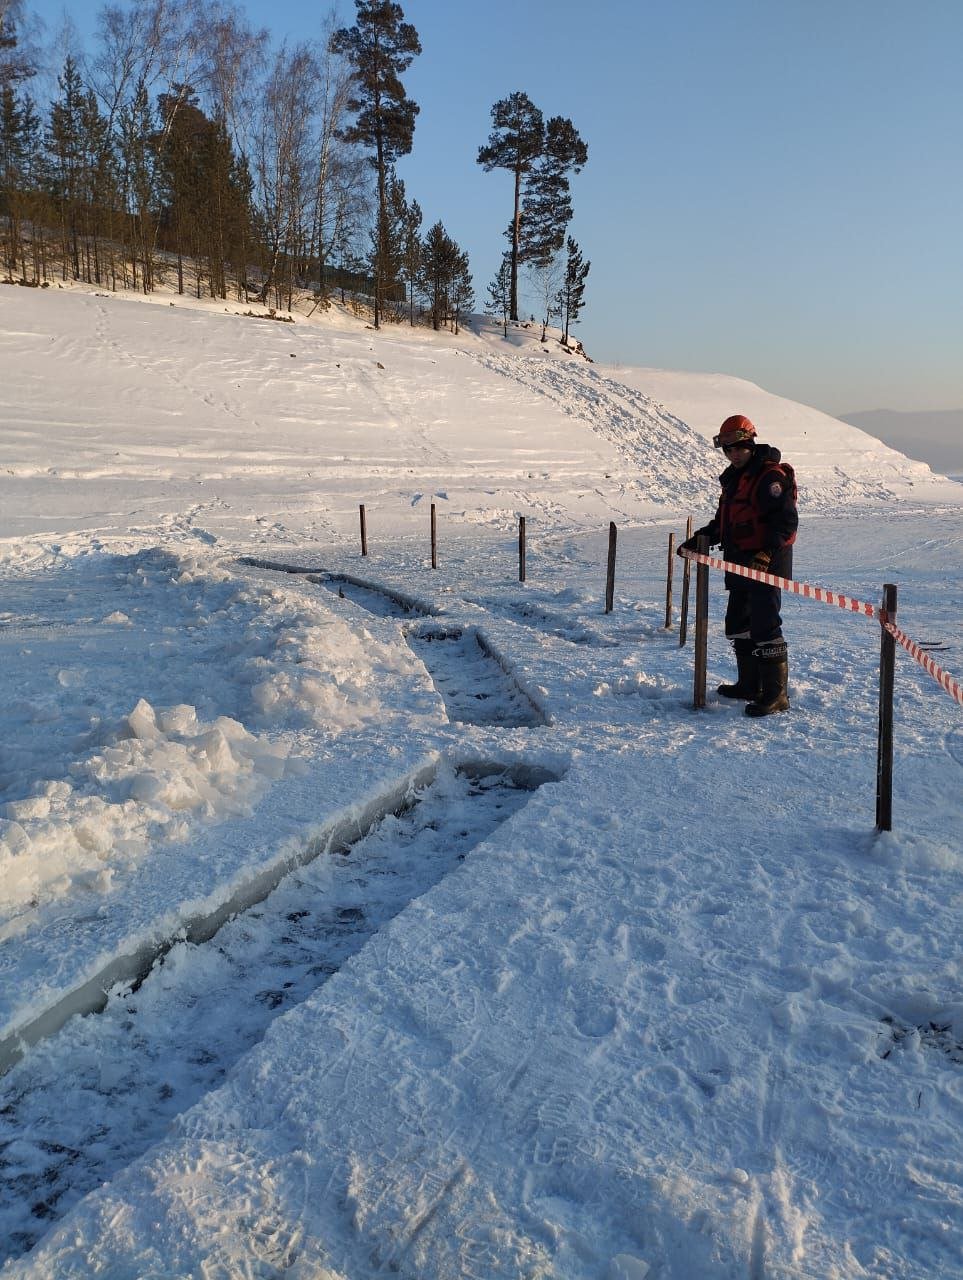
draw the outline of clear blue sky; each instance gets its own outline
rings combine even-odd
[[[963,408],[961,289],[963,282],[963,0],[544,0],[401,0],[424,48],[404,80],[420,107],[413,153],[398,165],[410,194],[470,252],[480,307],[503,247],[500,234],[511,214],[511,176],[481,171],[474,157],[489,133],[492,102],[523,89],[545,113],[570,116],[589,145],[589,164],[573,183],[575,216],[571,230],[592,263],[584,319],[576,332],[599,360],[734,374],[833,413],[880,408],[917,410]],[[317,36],[326,7],[307,0],[247,0],[248,19],[291,41]],[[27,0],[28,8],[54,28],[64,10],[63,0]],[[65,5],[82,31],[90,28],[96,0]],[[354,4],[341,0],[338,11],[346,26],[354,20]]]

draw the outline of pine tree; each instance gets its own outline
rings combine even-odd
[[[78,66],[73,57],[68,55],[58,82],[60,97],[52,104],[47,135],[47,148],[51,163],[53,195],[58,211],[61,230],[62,260],[62,277],[66,280],[70,265],[75,279],[81,276],[79,235],[83,185],[84,138],[82,117],[84,92]]]
[[[10,84],[0,86],[0,235],[6,223],[8,238],[0,241],[0,259],[6,264],[7,274],[12,279],[15,274],[20,246],[22,213],[26,172],[29,161],[28,140],[25,127],[25,113],[23,105]]]
[[[591,265],[590,261],[584,261],[578,245],[570,236],[567,241],[567,253],[563,283],[558,295],[558,301],[563,322],[563,341],[567,347],[570,324],[577,323],[584,303],[584,294],[587,276]]]
[[[568,175],[570,171],[579,172],[587,161],[587,147],[569,119],[554,116],[546,123],[544,149],[530,171],[523,199],[520,254],[521,261],[544,267],[563,248],[566,230],[573,213]]]
[[[225,248],[228,263],[232,266],[238,300],[246,300],[246,283],[249,260],[249,250],[254,238],[254,216],[252,198],[254,185],[246,155],[233,157],[230,176],[231,198],[225,229]]]
[[[121,107],[118,113],[118,147],[120,158],[121,199],[127,218],[126,251],[130,254],[132,287],[138,288],[138,262],[142,267],[140,278],[145,293],[150,292],[153,285],[157,174],[159,161],[158,150],[162,148],[163,133],[151,107],[146,88],[142,85],[137,88],[132,100]],[[126,260],[123,267],[125,286],[127,279]]]
[[[422,249],[422,281],[431,311],[433,329],[438,330],[447,316],[448,287],[454,266],[457,248],[439,220],[427,232]]]
[[[510,309],[511,277],[511,256],[509,251],[503,255],[498,272],[488,286],[489,298],[485,305],[485,309],[488,314],[500,317],[503,327],[503,336],[507,337],[507,328]]]
[[[459,334],[459,322],[463,316],[470,313],[474,305],[474,289],[468,254],[464,251],[458,251],[455,261],[450,290],[450,298],[454,321],[454,334]]]
[[[414,326],[414,298],[421,271],[422,247],[420,232],[422,221],[422,211],[417,201],[407,202],[404,197],[404,184],[397,177],[393,176],[392,200],[395,205],[395,212],[392,219],[392,229],[398,240],[398,250],[396,268],[399,279],[405,286],[406,290],[410,325]]]
[[[238,257],[238,245],[249,240],[249,208],[250,176],[245,165],[236,161],[224,118],[211,119],[199,108],[195,95],[178,93],[178,109],[170,115],[170,103],[163,94],[160,103],[161,114],[170,118],[169,128],[156,136],[160,177],[163,184],[164,205],[162,219],[168,247],[177,251],[179,292],[183,292],[182,256],[186,251],[195,261],[195,291],[200,297],[202,277],[206,275],[210,296],[227,297],[226,261]]]
[[[9,278],[13,279],[19,270],[19,279],[37,282],[46,277],[46,256],[45,227],[55,220],[50,205],[51,180],[46,155],[43,123],[33,101],[26,92],[16,91],[10,83],[0,87],[0,264],[5,264]],[[32,262],[32,272],[28,272],[28,248]]]
[[[356,116],[355,123],[341,133],[344,141],[360,143],[372,152],[371,161],[377,171],[378,209],[374,263],[374,325],[379,328],[386,282],[386,262],[389,251],[388,232],[388,174],[396,159],[411,152],[418,105],[405,94],[400,76],[422,50],[415,27],[406,22],[400,5],[389,0],[356,0],[357,25],[336,31],[331,41],[331,50],[345,57],[354,68],[354,94],[347,107]]]
[[[460,318],[473,306],[474,294],[468,256],[447,233],[440,220],[428,231],[422,246],[422,265],[421,280],[431,311],[433,328],[437,330],[450,319],[457,334]]]
[[[510,225],[510,319],[518,321],[518,271],[520,256],[520,232],[523,180],[543,151],[545,133],[542,113],[523,92],[518,91],[495,103],[491,109],[493,128],[486,145],[479,149],[477,161],[487,173],[498,167],[510,171],[514,179],[514,201],[512,221]]]
[[[226,262],[237,257],[237,243],[247,240],[249,204],[243,181],[247,171],[239,166],[232,148],[225,119],[220,116],[209,122],[201,140],[200,164],[202,175],[199,246],[206,260],[211,297],[227,298]]]
[[[387,175],[387,213],[381,250],[382,318],[387,300],[404,301],[413,290],[420,245],[412,252],[411,245],[411,210],[407,202],[404,183],[392,168]],[[373,233],[369,263],[372,276],[377,277],[379,246],[378,235]],[[408,269],[413,255],[414,261],[413,272]],[[418,227],[421,221],[421,215],[418,209]],[[418,242],[417,228],[414,234]]]
[[[200,274],[197,261],[199,256],[196,235],[203,166],[199,157],[207,122],[197,103],[197,96],[184,85],[174,85],[170,93],[160,95],[158,102],[160,127],[153,139],[156,157],[155,175],[158,185],[158,215],[162,247],[177,254],[178,294],[184,294],[184,254],[195,259],[195,291],[200,297]],[[144,274],[145,290],[149,287],[146,257]]]

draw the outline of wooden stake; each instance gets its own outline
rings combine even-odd
[[[523,516],[519,516],[519,533],[518,537],[519,559],[519,582],[526,582],[526,518]]]
[[[365,505],[361,503],[359,507],[360,516],[361,553],[363,557],[368,555],[367,543]]]
[[[436,504],[432,503],[430,509],[430,526],[431,548],[431,563],[432,569],[437,569],[437,535],[436,512]]]
[[[616,558],[617,536],[617,528],[614,522],[610,522],[609,534],[605,606],[605,614],[612,613],[614,605],[614,593]]]
[[[693,704],[695,709],[703,709],[706,703],[707,650],[708,628],[708,595],[709,573],[708,566],[698,563],[696,574],[696,600],[694,646],[694,673]],[[700,536],[697,541],[696,549],[700,554],[707,555],[709,547],[708,537]]]
[[[687,638],[687,627],[691,569],[691,562],[685,558],[683,566],[682,591],[680,625],[679,646],[684,648]],[[686,539],[691,538],[693,531],[693,519],[691,515],[687,520],[686,529]]]
[[[896,642],[885,628],[881,627],[880,677],[879,698],[876,809],[876,827],[878,831],[892,831],[893,739],[893,708]],[[887,620],[895,623],[897,608],[897,586],[885,583],[883,588],[882,609]]]
[[[668,629],[672,627],[672,608],[675,542],[675,535],[673,531],[669,535],[666,585],[666,602],[664,628]]]

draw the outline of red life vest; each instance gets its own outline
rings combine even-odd
[[[793,468],[786,462],[767,462],[757,471],[746,469],[738,473],[735,487],[723,487],[719,508],[720,535],[723,546],[739,550],[755,550],[768,546],[770,539],[770,525],[759,505],[759,496],[762,486],[778,482],[783,489],[790,489],[793,503],[798,496]],[[795,542],[795,531],[786,538],[786,546]]]

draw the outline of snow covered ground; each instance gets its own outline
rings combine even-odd
[[[963,711],[903,652],[898,653],[894,833],[874,833],[877,624],[822,604],[786,597],[793,712],[755,723],[716,700],[692,712],[691,649],[662,627],[667,534],[711,513],[718,463],[706,440],[728,412],[747,412],[796,467],[803,491],[795,576],[876,602],[883,581],[900,585],[899,623],[957,677],[963,674],[963,490],[843,423],[724,376],[604,368],[537,342],[537,330],[376,334],[342,311],[290,324],[235,315],[240,307],[0,288],[0,708],[0,1252],[6,1276],[541,1277],[597,1280],[963,1276],[963,1006],[958,938],[963,891]],[[710,688],[731,669],[720,626],[724,595],[713,575]],[[620,526],[615,609],[602,612],[608,521]],[[528,520],[527,582],[517,582],[517,515]],[[438,508],[439,570],[429,567],[428,506]],[[371,555],[358,554],[358,503],[365,502]]]

